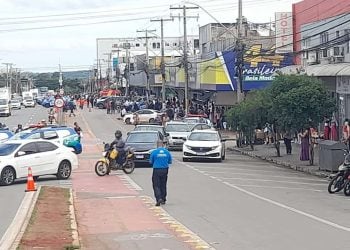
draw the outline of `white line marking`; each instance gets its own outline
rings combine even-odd
[[[300,175],[300,173],[291,172],[291,171],[284,170],[281,168],[280,168],[281,170],[276,170],[270,169],[272,170],[258,169],[245,168],[227,167],[201,167],[201,169],[198,169],[198,167],[192,167],[191,165],[191,168],[197,170],[202,171],[206,171],[202,169],[215,169],[219,170],[222,169],[239,170],[249,171],[266,172],[275,172],[286,173],[296,175]],[[182,163],[181,161],[178,162]]]
[[[279,189],[283,189],[300,190],[310,191],[319,192],[324,192],[324,190],[311,189],[303,188],[286,187],[280,186],[269,186],[257,185],[253,185],[237,184],[233,184],[240,187],[248,187],[265,188]]]
[[[113,197],[104,197],[107,199],[125,199],[130,198],[134,198],[137,196],[115,196]]]
[[[133,187],[134,190],[138,191],[142,191],[143,189],[137,184],[128,176],[127,175],[123,175],[118,177],[120,178],[120,179],[125,181],[132,187]]]
[[[305,183],[301,182],[283,181],[274,180],[262,179],[244,178],[226,177],[220,177],[221,179],[230,180],[246,180],[250,181],[265,182],[275,182],[280,183],[297,184],[303,185],[320,186],[325,186],[325,184],[323,183]]]
[[[290,211],[304,216],[319,222],[338,229],[345,231],[350,232],[350,228],[346,227],[330,221],[321,218],[311,214],[302,211],[292,207],[283,204],[275,201],[256,194],[252,192],[246,190],[235,185],[231,184],[227,182],[223,182],[224,184],[233,188],[239,191],[256,198],[267,202],[274,205],[285,209]]]
[[[279,175],[268,175],[268,177],[276,178],[287,179],[291,179],[306,180],[322,182],[328,182],[327,180],[314,178],[315,179],[310,178],[300,177],[290,177]],[[249,173],[240,173],[234,172],[236,173],[230,172],[217,172],[205,171],[201,171],[205,173],[216,174],[225,174],[240,175],[257,176],[266,176],[265,174]]]
[[[316,216],[302,211],[292,207],[283,204],[275,201],[256,194],[254,193],[239,187],[236,185],[226,182],[221,182],[224,184],[235,189],[248,195],[256,198],[274,205],[279,207],[290,211],[306,217],[319,222],[335,228],[338,229],[348,232],[350,232],[350,228],[338,224]],[[190,168],[195,170],[195,168],[189,165],[182,162],[178,161],[179,163],[184,165]]]

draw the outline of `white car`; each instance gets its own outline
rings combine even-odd
[[[21,104],[20,100],[16,99],[12,99],[10,105],[11,103],[11,108],[14,109],[21,109]]]
[[[208,130],[196,130],[191,133],[183,145],[183,162],[193,159],[199,160],[206,159],[212,159],[220,162],[225,159],[225,140],[221,138],[220,134],[216,131]]]
[[[132,113],[126,114],[123,119],[123,121],[127,124],[134,124],[136,119],[136,116],[138,116],[138,124],[147,123],[153,123],[158,119],[156,118],[161,116],[162,115],[158,111],[150,109],[142,109]]]
[[[172,121],[171,121],[166,124],[165,130],[168,135],[168,145],[167,145],[169,149],[180,149],[180,151],[183,147],[183,145],[187,138],[190,134],[193,128],[194,124],[190,124],[182,122]]]
[[[28,99],[25,97],[23,101],[23,104],[25,108],[30,107],[35,107],[35,101],[32,99]]]
[[[20,140],[16,141],[7,141],[1,144],[0,145],[0,185],[12,185],[16,179],[27,177],[29,167],[31,167],[33,176],[35,181],[39,176],[48,175],[56,175],[58,179],[68,179],[70,176],[72,171],[78,167],[78,160],[77,155],[72,152],[72,149],[60,144],[45,140]]]

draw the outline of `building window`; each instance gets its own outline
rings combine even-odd
[[[135,44],[136,47],[140,47],[140,44],[138,43]]]
[[[340,31],[336,31],[336,38],[339,38],[340,34]]]
[[[177,43],[173,43],[173,46],[177,46]]]
[[[160,43],[158,41],[157,46],[157,48],[160,48]]]
[[[112,44],[112,48],[118,48],[118,44]]]
[[[328,50],[327,49],[323,49],[322,52],[322,57],[327,58],[328,56]]]
[[[199,39],[194,39],[194,48],[197,49],[199,48]]]
[[[329,40],[329,36],[328,32],[323,32],[325,33],[320,34],[320,43],[323,44],[327,43]]]
[[[167,41],[165,44],[166,47],[169,47],[170,45]]]
[[[152,43],[153,50],[154,49],[156,48],[156,43]]]
[[[338,47],[334,47],[334,51],[332,52],[334,52],[334,56],[339,56],[340,54],[340,48]]]

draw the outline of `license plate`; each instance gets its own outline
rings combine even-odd
[[[204,154],[206,153],[197,153],[197,155],[202,156],[206,155]]]
[[[144,155],[135,155],[136,159],[143,159],[144,157]]]

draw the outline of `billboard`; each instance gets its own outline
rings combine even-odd
[[[293,52],[293,27],[292,12],[278,12],[276,13],[275,14],[275,20],[276,42],[276,53],[288,53]]]

